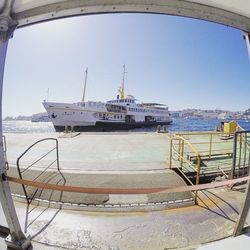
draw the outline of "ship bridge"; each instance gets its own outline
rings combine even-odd
[[[248,49],[250,50],[249,36],[250,30],[250,1],[246,0],[213,0],[215,1],[207,0],[137,0],[70,0],[72,1],[61,0],[0,0],[0,94],[0,116],[2,107],[2,91],[5,61],[7,50],[8,42],[15,30],[26,26],[67,17],[95,14],[114,13],[149,13],[172,15],[187,17],[213,22],[235,28],[243,31]],[[6,177],[6,166],[4,156],[4,145],[2,139],[2,124],[0,127],[0,172],[1,176],[0,181],[0,197],[1,203],[10,232],[9,244],[11,244],[19,249],[27,248],[29,244],[30,239],[25,237],[21,229],[15,209],[10,190],[8,181]],[[248,204],[250,201],[248,198]]]

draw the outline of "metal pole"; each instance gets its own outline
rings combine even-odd
[[[173,140],[171,137],[170,142],[170,170],[172,167],[172,150],[173,144]]]
[[[233,237],[240,235],[242,232],[242,230],[244,227],[249,210],[250,204],[250,181],[247,182],[247,187],[245,193],[245,200],[240,212],[239,218],[234,229]]]
[[[212,146],[212,133],[210,134],[210,138],[209,151],[209,160],[211,158]]]
[[[83,103],[85,101],[85,97],[86,87],[87,81],[88,71],[88,67],[85,72],[85,77],[84,90],[82,100]]]
[[[249,60],[250,58],[250,36],[249,38],[250,34],[248,33],[244,33],[244,38],[246,42],[248,52]]]
[[[233,152],[233,157],[232,166],[230,174],[230,179],[233,179],[234,177],[235,169],[236,165],[237,151],[237,139],[238,141],[237,131],[234,135],[234,139]]]
[[[250,204],[250,181],[248,181],[245,193],[245,199],[240,212],[238,221],[236,224],[234,231],[233,236],[237,236],[241,234],[245,224],[247,216],[249,212]],[[250,60],[250,34],[246,33],[244,33],[244,37],[246,42],[249,58]],[[245,131],[246,134],[250,133],[248,132],[250,131]]]
[[[5,62],[9,38],[11,37],[17,25],[17,23],[10,16],[11,11],[14,1],[10,0],[6,0],[3,8],[0,13],[0,120],[1,118],[0,127],[0,200],[7,223],[10,231],[10,235],[6,239],[6,243],[8,248],[15,249],[27,249],[31,246],[30,237],[26,238],[22,231],[16,212],[13,200],[11,194],[9,183],[6,178],[6,164],[4,156],[4,150],[2,132],[2,96],[3,82]]]
[[[183,165],[184,149],[184,140],[182,140],[181,147],[181,170]]]
[[[200,174],[201,162],[201,158],[199,154],[197,154],[197,172],[196,181],[196,185],[199,185],[200,179]],[[197,204],[198,192],[199,191],[195,191],[195,204]]]

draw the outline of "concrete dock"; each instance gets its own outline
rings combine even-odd
[[[35,142],[43,138],[58,138],[59,148],[60,174],[56,169],[55,163],[45,173],[41,173],[53,160],[55,156],[54,152],[35,164],[22,174],[24,179],[41,181],[46,183],[55,184],[62,184],[70,186],[112,188],[146,188],[186,186],[186,183],[174,171],[169,169],[167,159],[169,147],[168,134],[146,133],[84,133],[72,138],[62,138],[60,134],[56,133],[48,134],[20,134],[6,133],[7,151],[7,157],[9,165],[8,175],[18,177],[16,165],[16,159],[20,156],[23,151]],[[162,209],[170,207],[177,207],[190,205],[194,203],[192,192],[186,192],[174,194],[118,195],[84,194],[63,192],[62,197],[59,191],[42,190],[38,192],[33,188],[27,188],[27,192],[29,196],[40,200],[76,204],[75,209],[100,210],[106,209],[113,210],[136,210],[136,211],[148,209]],[[38,159],[53,147],[53,142],[48,141],[38,145],[20,161],[20,167],[23,170]],[[22,185],[11,183],[12,194],[24,196]],[[130,204],[134,204],[133,208]]]
[[[169,152],[169,143],[167,134],[149,133],[118,132],[114,133],[83,133],[78,136],[71,138],[61,138],[59,133],[35,133],[31,134],[21,133],[5,133],[7,145],[7,154],[9,165],[16,165],[16,160],[30,145],[43,138],[57,138],[59,142],[59,151],[60,167],[62,170],[93,171],[123,171],[127,170],[131,171],[146,170],[161,170],[168,168],[167,159]],[[35,160],[44,153],[46,153],[52,145],[48,143],[44,143],[33,149],[23,162],[27,164]]]
[[[37,191],[33,188],[27,188],[28,194],[35,197],[31,204],[27,205],[23,191],[20,185],[11,183],[11,188],[18,216],[23,229],[27,234],[31,235],[34,249],[107,249],[132,250],[143,249],[147,250],[178,249],[195,249],[206,243],[226,238],[232,235],[244,197],[244,192],[222,188],[218,188],[198,192],[198,203],[194,205],[193,194],[189,192],[174,194],[116,195],[84,194],[44,190]],[[37,141],[46,137],[57,138],[59,143],[59,154],[61,174],[56,170],[56,163],[46,170],[47,165],[56,158],[54,151],[45,158],[35,164],[32,164],[55,145],[50,142],[42,144],[33,149],[20,160],[20,167],[23,172],[23,178],[48,183],[59,184],[66,180],[66,185],[90,187],[138,188],[167,187],[185,186],[187,184],[173,170],[169,169],[169,135],[153,133],[103,133],[99,134],[91,133],[82,134],[72,138],[59,138],[59,134],[32,134],[6,133],[7,149],[7,158],[9,165],[8,176],[17,176],[16,160],[29,146]],[[0,226],[7,226],[1,206],[0,208]],[[250,223],[250,214],[247,221]]]
[[[127,250],[135,250],[142,249],[146,250],[179,249],[195,249],[204,244],[226,238],[231,236],[236,222],[244,194],[238,191],[228,191],[223,188],[200,192],[199,197],[199,204],[183,208],[149,212],[110,212],[92,212],[67,210],[51,207],[49,203],[47,207],[31,205],[27,214],[27,208],[25,204],[21,202],[15,202],[16,210],[23,229],[24,231],[27,223],[27,234],[31,235],[33,244],[35,250],[46,249],[93,249],[108,250],[112,249]],[[248,249],[245,246],[237,245],[237,249],[242,250]],[[4,222],[2,211],[0,208],[0,222]],[[203,249],[215,249],[207,247]]]

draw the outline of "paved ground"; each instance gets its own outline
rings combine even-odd
[[[41,134],[28,134],[6,133],[7,149],[7,155],[10,168],[7,175],[14,176],[18,176],[15,164],[17,157],[30,145],[40,139],[47,137],[57,137],[59,141],[60,169],[62,169],[62,176],[56,169],[56,164],[52,164],[45,173],[40,174],[54,160],[56,155],[54,151],[39,162],[37,162],[23,174],[23,178],[48,183],[86,187],[121,188],[144,188],[185,186],[185,182],[173,171],[168,169],[167,158],[169,140],[167,134],[147,133],[85,133],[73,138],[58,138],[59,133]],[[151,203],[191,199],[193,198],[190,192],[174,194],[123,195],[101,195],[70,193],[64,192],[40,190],[36,193],[36,189],[28,187],[27,192],[31,197],[34,193],[36,198],[81,204],[94,204],[105,205],[142,203],[146,204]],[[34,162],[47,152],[54,147],[54,141],[50,141],[41,143],[31,150],[20,162],[20,166],[23,170]],[[12,193],[24,195],[22,186],[11,183],[11,187]]]
[[[76,173],[62,172],[62,176],[60,173],[52,171],[48,171],[42,174],[40,170],[28,170],[23,174],[23,178],[26,179],[32,180],[39,176],[36,180],[45,183],[66,185],[71,186],[90,187],[113,188],[143,188],[166,187],[171,187],[184,186],[186,185],[182,178],[173,171],[168,169],[163,171],[148,171],[116,172],[94,173],[84,172]],[[36,188],[28,187],[26,189],[29,196],[36,198],[55,201],[60,201],[65,203],[88,204],[104,204],[106,205],[144,203],[145,204],[159,202],[175,201],[178,200],[192,199],[192,195],[191,192],[187,192],[172,194],[152,194],[130,195],[119,195],[97,194],[88,194],[74,193],[46,190],[39,190],[36,193]],[[20,184],[10,183],[12,193],[17,194],[24,195],[23,189]],[[11,167],[8,172],[8,176],[17,176],[17,169]]]
[[[100,170],[104,171],[111,170],[116,170],[121,171],[128,170],[132,171],[137,170],[152,170],[168,168],[167,159],[169,152],[169,142],[167,134],[149,133],[136,133],[119,132],[115,133],[84,133],[73,138],[60,138],[58,133],[27,134],[21,133],[5,133],[7,144],[7,152],[8,162],[12,165],[16,165],[16,159],[23,153],[25,149],[38,140],[48,137],[57,138],[59,141],[59,151],[60,165],[61,169],[67,169],[81,171],[91,171]],[[21,166],[26,166],[36,160],[41,156],[48,152],[48,149],[53,148],[54,144],[50,142],[44,142],[31,150],[21,161]],[[39,162],[39,165],[45,165],[55,158],[55,152],[53,152],[43,160]]]
[[[249,248],[250,242],[250,233],[246,233],[248,234],[241,235],[237,237],[232,237],[219,241],[207,244],[198,248],[198,250],[236,250],[234,249],[241,250],[245,250]]]
[[[20,222],[24,231],[33,237],[34,249],[64,249],[137,250],[194,249],[204,244],[231,236],[235,225],[243,198],[243,193],[236,191],[229,191],[223,188],[200,192],[198,205],[194,205],[183,208],[146,212],[92,212],[67,210],[54,207],[50,203],[45,206],[41,206],[37,203],[32,204],[27,208],[26,204],[16,201],[15,204]],[[140,133],[131,135],[119,134],[97,134],[85,134],[71,139],[59,138],[61,166],[65,173],[70,175],[69,180],[74,180],[79,183],[83,181],[80,173],[86,175],[86,170],[95,175],[97,170],[106,171],[119,171],[115,174],[124,173],[124,182],[120,180],[119,185],[126,183],[137,186],[144,184],[138,171],[165,171],[164,168],[168,166],[166,159],[168,152],[168,138],[166,134],[144,134]],[[15,160],[27,147],[38,139],[45,137],[45,134],[24,135],[7,134],[8,157],[9,163],[15,164]],[[28,160],[22,162],[23,166],[28,165],[40,155],[44,154],[48,149],[48,144],[33,151]],[[107,185],[115,183],[117,176],[107,172],[110,179],[106,179],[103,175],[96,183]],[[147,181],[147,185],[166,184],[165,178],[155,177]],[[0,224],[4,226],[5,222],[2,209],[0,207]],[[44,166],[37,166],[31,170],[30,174],[34,175],[38,167],[43,168],[48,162],[44,161]],[[84,182],[87,186],[92,184],[91,178],[85,178]],[[128,170],[134,171],[134,181],[128,174]],[[247,222],[250,223],[250,217]]]
[[[27,229],[27,233],[32,236],[35,249],[74,249],[93,249],[108,250],[112,249],[121,250],[137,250],[141,249],[145,250],[182,249],[194,249],[200,246],[200,245],[228,237],[232,234],[238,215],[243,195],[240,191],[228,191],[220,187],[219,189],[205,191],[200,194],[199,205],[176,209],[164,210],[166,211],[120,213],[110,212],[105,213],[63,210],[48,207],[46,208],[32,205],[28,214]],[[22,203],[15,203],[20,223],[24,229],[26,214],[26,206]],[[234,249],[247,249],[238,247]],[[213,248],[203,248],[206,249],[215,249]]]

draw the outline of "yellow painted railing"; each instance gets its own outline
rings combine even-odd
[[[190,132],[188,133],[181,133],[175,134],[170,137],[170,168],[173,168],[173,163],[174,161],[179,164],[175,164],[174,167],[178,169],[189,183],[192,185],[196,184],[197,186],[200,182],[201,170],[202,158],[210,159],[215,156],[226,155],[232,155],[233,151],[233,140],[220,140],[221,132]],[[190,171],[196,172],[196,179],[195,184],[188,178],[186,174],[189,170]],[[195,199],[197,199],[197,191],[195,194]],[[185,169],[184,171],[183,166]]]
[[[201,162],[199,153],[197,149],[187,140],[184,137],[177,135],[175,137],[170,139],[170,168],[172,168],[173,152],[177,156],[177,160],[180,161],[180,165],[181,167],[176,166],[183,175],[188,182],[192,185],[194,185],[194,183],[192,183],[182,170],[183,162],[184,162],[189,165],[190,168],[197,172],[196,181],[196,185],[200,184],[199,183],[200,173],[200,168]],[[193,165],[189,160],[184,157],[184,151],[185,143],[196,156],[197,158],[197,164],[196,169]],[[194,191],[195,201],[197,203],[198,191]],[[178,147],[178,149],[176,149],[174,142],[177,141]]]
[[[230,139],[232,140],[223,140],[219,141],[218,138],[223,136],[224,134],[220,132],[189,132],[187,133],[179,133],[175,135],[177,136],[181,136],[182,138],[187,137],[187,136],[191,138],[194,136],[199,136],[200,138],[204,138],[204,136],[206,140],[202,141],[190,141],[190,144],[198,150],[201,156],[205,156],[206,155],[210,159],[212,155],[217,154],[215,153],[222,154],[224,151],[225,155],[226,153],[231,154],[233,151],[233,138]],[[222,149],[223,145],[228,145]],[[217,147],[219,146],[220,148]]]

